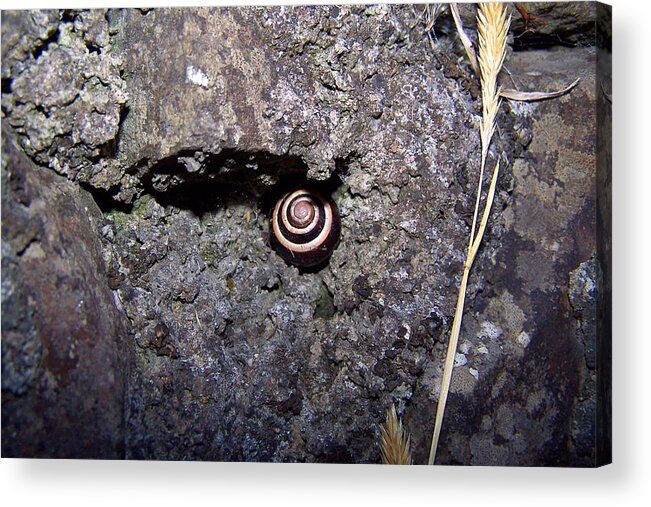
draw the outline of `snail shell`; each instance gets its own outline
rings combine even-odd
[[[271,216],[272,230],[270,237],[271,245],[284,260],[291,264],[302,267],[309,267],[318,265],[326,261],[331,255],[339,240],[341,227],[339,214],[335,203],[330,199],[324,197],[317,193],[302,189],[285,194],[277,203]]]

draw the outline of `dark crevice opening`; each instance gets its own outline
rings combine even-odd
[[[218,154],[205,153],[200,149],[185,149],[154,164],[143,177],[146,192],[152,195],[161,205],[190,210],[199,216],[216,209],[240,202],[257,203],[273,181],[291,180],[304,177],[307,170],[299,157],[273,155],[267,152],[257,151],[252,152],[233,149],[224,149]]]
[[[58,25],[56,29],[45,39],[38,40],[31,52],[31,54],[34,60],[38,60],[45,50],[46,51],[51,45],[59,43],[60,31]]]
[[[262,151],[245,151],[227,148],[218,154],[208,154],[199,149],[184,149],[146,168],[146,158],[137,164],[144,188],[142,194],[152,196],[161,206],[187,210],[201,218],[208,213],[243,204],[269,219],[276,202],[284,193],[304,187],[329,197],[336,197],[343,187],[342,177],[346,174],[349,164],[354,160],[354,154],[335,161],[335,169],[331,177],[323,181],[315,181],[307,178],[308,169],[300,157],[291,155],[275,155]],[[137,202],[129,204],[118,201],[115,197],[121,188],[117,186],[108,190],[95,188],[85,183],[79,184],[89,192],[102,212],[119,211],[128,214],[132,212]],[[328,264],[327,260],[316,266],[298,269],[302,273],[316,273]],[[265,239],[269,246],[269,237]]]
[[[228,208],[243,204],[269,219],[276,202],[286,193],[302,187],[332,198],[342,187],[342,177],[346,172],[353,156],[335,161],[335,169],[331,177],[323,181],[310,180],[307,176],[308,169],[300,157],[292,155],[275,155],[262,151],[247,151],[232,149],[224,149],[218,154],[206,154],[201,149],[183,149],[151,166],[143,177],[145,192],[154,197],[162,206],[188,210],[200,218],[221,208]],[[307,268],[299,267],[300,273],[316,273],[328,264],[328,258],[320,264]],[[267,230],[265,241],[271,247]]]
[[[62,9],[60,18],[61,22],[74,22],[75,18],[78,16],[79,12],[77,9]]]
[[[90,54],[101,54],[101,47],[98,45],[89,41],[85,41],[85,45],[88,50]]]
[[[134,207],[132,203],[127,204],[116,200],[114,196],[115,194],[115,189],[112,191],[93,187],[85,182],[80,182],[79,184],[81,188],[87,191],[93,199],[102,213],[108,213],[112,211],[119,211],[125,213],[130,213]]]
[[[1,92],[4,94],[8,94],[12,93],[13,80],[10,76],[6,78],[2,78],[1,81]]]
[[[584,31],[564,32],[560,31],[553,33],[540,33],[533,29],[513,30],[513,40],[512,49],[515,51],[521,51],[547,49],[551,49],[557,47],[567,47],[567,48],[595,46],[594,27],[592,26],[586,26]]]

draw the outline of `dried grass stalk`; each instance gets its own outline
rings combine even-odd
[[[479,61],[482,93],[482,121],[480,127],[480,135],[482,152],[480,172],[468,250],[461,281],[455,313],[446,357],[428,463],[434,464],[452,373],[462,319],[467,283],[470,271],[485,231],[493,200],[499,172],[499,161],[495,165],[478,230],[475,235],[483,181],[483,175],[491,139],[495,130],[495,120],[500,103],[500,90],[497,84],[497,78],[503,64],[506,52],[506,41],[510,23],[510,19],[501,3],[481,3],[478,12]]]
[[[398,417],[393,403],[387,413],[385,426],[381,427],[381,451],[384,464],[405,465],[411,465],[412,461],[410,449],[410,437],[404,429],[401,422]]]
[[[511,19],[507,14],[502,3],[480,3],[478,13],[478,38],[480,75],[482,98],[482,120],[480,130],[481,144],[482,148],[480,173],[477,194],[469,245],[473,243],[483,180],[483,175],[491,139],[495,130],[495,119],[500,103],[500,90],[497,84],[497,79],[506,55],[506,41]]]
[[[466,51],[471,66],[476,75],[480,73],[476,53],[471,40],[465,32],[459,11],[456,3],[450,3],[450,10],[452,14],[458,34]]]
[[[523,101],[535,101],[556,98],[561,96],[567,93],[575,87],[579,82],[581,78],[578,78],[568,86],[560,90],[549,92],[527,92],[510,89],[501,89],[500,93],[501,97],[512,100]]]
[[[501,88],[499,93],[500,97],[511,100],[524,101],[530,102],[560,97],[573,89],[579,82],[581,78],[577,78],[574,82],[562,89],[549,92],[535,91],[521,91],[513,89],[507,89]],[[475,49],[471,40],[465,31],[461,17],[456,3],[450,3],[450,9],[459,37],[464,47],[470,63],[475,75],[482,76],[479,66]]]

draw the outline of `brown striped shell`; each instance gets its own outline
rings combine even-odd
[[[331,200],[309,190],[301,189],[283,195],[277,203],[272,213],[270,241],[273,248],[288,263],[301,267],[310,267],[319,265],[327,261],[339,241],[341,227],[339,214],[335,203]]]

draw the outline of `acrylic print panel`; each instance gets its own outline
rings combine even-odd
[[[610,462],[610,127],[611,121],[610,8],[593,2],[488,5],[391,5],[2,11],[2,457],[22,457],[354,463],[383,463],[592,467]]]

